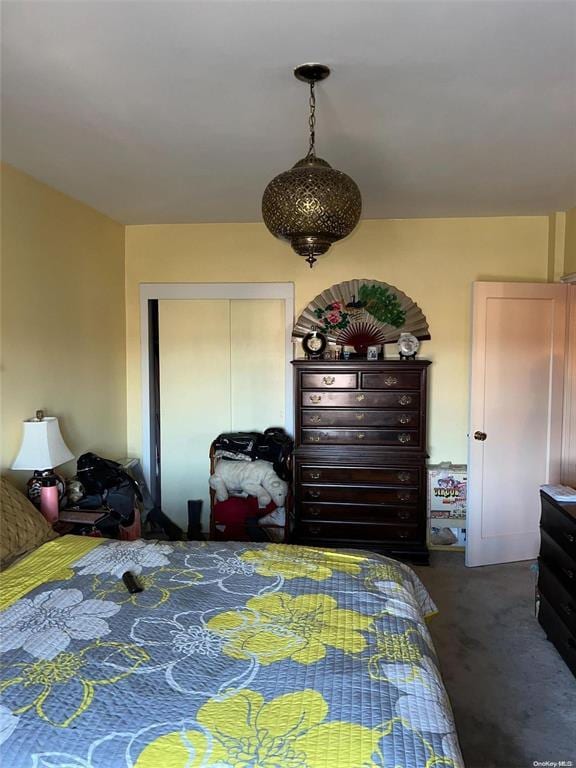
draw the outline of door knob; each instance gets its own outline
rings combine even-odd
[[[487,437],[486,433],[481,431],[475,431],[474,434],[474,439],[480,441],[485,441]]]

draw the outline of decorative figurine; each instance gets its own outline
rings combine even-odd
[[[302,338],[302,347],[308,359],[317,359],[322,357],[327,345],[327,339],[325,335],[316,329],[314,328]]]
[[[407,332],[402,332],[397,343],[400,360],[413,360],[416,358],[416,354],[419,348],[420,344],[419,340],[412,334]]]

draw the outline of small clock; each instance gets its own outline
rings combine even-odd
[[[325,335],[316,330],[312,330],[302,338],[302,347],[308,358],[318,358],[322,356],[327,346],[327,339]]]
[[[404,332],[401,333],[397,343],[400,359],[415,359],[417,351],[418,351],[420,344],[419,340],[411,333]]]

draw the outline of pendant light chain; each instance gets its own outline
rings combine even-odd
[[[310,86],[309,106],[310,110],[309,119],[309,129],[310,133],[309,144],[309,149],[306,158],[315,157],[315,128],[316,120],[315,113],[316,109],[315,88],[315,83],[311,81]]]

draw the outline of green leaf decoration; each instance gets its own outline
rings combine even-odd
[[[380,322],[388,324],[396,328],[400,328],[406,322],[406,314],[402,309],[399,301],[395,294],[388,290],[388,288],[377,285],[362,285],[359,289],[359,294],[358,298],[365,304],[365,310]]]

